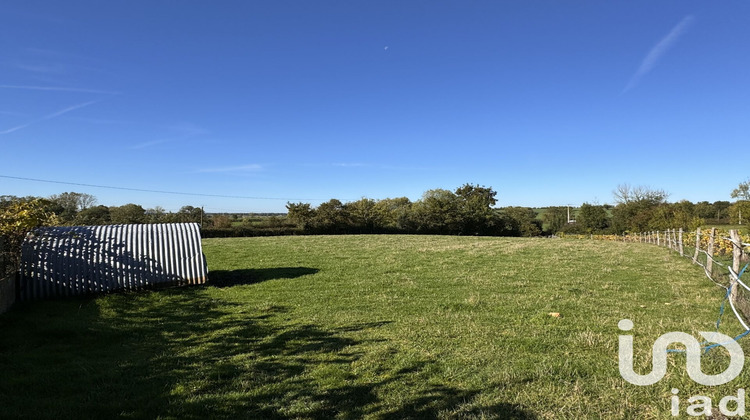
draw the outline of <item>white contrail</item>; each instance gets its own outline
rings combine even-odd
[[[15,131],[25,128],[30,125],[32,124],[30,123],[26,123],[28,124],[25,124],[1,131],[0,130],[0,135],[2,135],[14,132]]]
[[[47,120],[58,117],[62,115],[77,109],[85,107],[93,104],[100,101],[91,101],[71,106],[55,112],[47,115],[39,120]]]
[[[56,118],[67,113],[93,104],[100,101],[90,101],[79,104],[71,106],[65,108],[44,116],[35,120],[31,122],[4,130],[0,131],[0,135],[8,134],[22,129],[38,123],[44,121]]]
[[[636,86],[642,77],[649,73],[656,65],[658,61],[675,43],[687,30],[694,18],[689,15],[682,19],[668,34],[652,47],[648,54],[645,56],[640,65],[624,89],[623,94]]]

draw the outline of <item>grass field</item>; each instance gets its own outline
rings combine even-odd
[[[379,236],[320,236],[220,239],[203,240],[211,277],[210,285],[80,299],[22,304],[0,317],[0,417],[75,418],[456,418],[498,419],[669,418],[671,388],[679,388],[684,413],[689,395],[711,396],[715,407],[722,396],[734,394],[750,377],[746,372],[725,386],[702,388],[685,375],[684,355],[671,354],[668,376],[655,385],[640,387],[624,382],[618,371],[618,320],[633,319],[637,370],[649,372],[651,344],[659,335],[671,331],[714,331],[723,291],[706,279],[701,270],[665,249],[643,244],[566,240],[383,235]],[[728,358],[720,348],[703,356],[703,371],[713,374],[726,368]],[[733,335],[741,331],[735,319],[725,316],[721,331]]]

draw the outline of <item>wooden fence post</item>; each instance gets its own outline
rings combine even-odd
[[[740,267],[742,256],[742,241],[740,236],[738,230],[729,230],[730,237],[733,245],[733,261],[732,268],[735,274],[739,274]]]
[[[696,234],[696,239],[695,250],[693,258],[693,264],[697,264],[700,248],[700,243],[701,229],[697,227]]]
[[[661,246],[660,233],[659,231],[656,231],[656,242],[657,246]]]
[[[708,272],[712,275],[713,257],[714,246],[715,242],[716,229],[715,227],[711,229],[711,233],[709,239],[708,247],[707,252],[708,255],[706,268]]]
[[[681,227],[679,230],[679,238],[678,245],[680,256],[684,256],[683,236],[683,230]]]
[[[739,274],[743,250],[742,245],[742,241],[740,236],[738,230],[729,230],[730,237],[733,245],[733,257],[732,270],[738,277]],[[739,284],[735,284],[731,290],[729,298],[731,299],[731,302],[736,303],[738,294],[738,290]]]

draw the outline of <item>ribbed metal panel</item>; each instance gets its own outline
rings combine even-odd
[[[39,228],[27,236],[22,249],[20,296],[23,301],[61,296],[69,296],[123,290],[135,290],[159,284],[201,284],[207,281],[207,268],[202,249],[199,225],[194,223],[154,224],[60,227]]]

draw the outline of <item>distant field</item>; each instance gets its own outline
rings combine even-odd
[[[715,398],[732,394],[750,379],[748,369],[731,384],[707,389],[691,382],[684,372],[684,356],[674,353],[668,376],[654,386],[638,387],[622,380],[617,367],[618,320],[633,319],[637,361],[642,373],[650,369],[650,346],[660,334],[670,331],[713,331],[723,291],[708,281],[699,269],[665,249],[644,244],[543,239],[371,235],[206,239],[204,244],[212,285],[84,299],[23,304],[0,318],[0,416],[36,418],[342,418],[459,418],[496,419],[669,418],[671,388],[679,388],[684,412],[688,396],[699,394]],[[703,356],[705,372],[722,371],[728,358],[718,350]],[[741,332],[735,320],[726,316],[721,330],[729,335]]]

